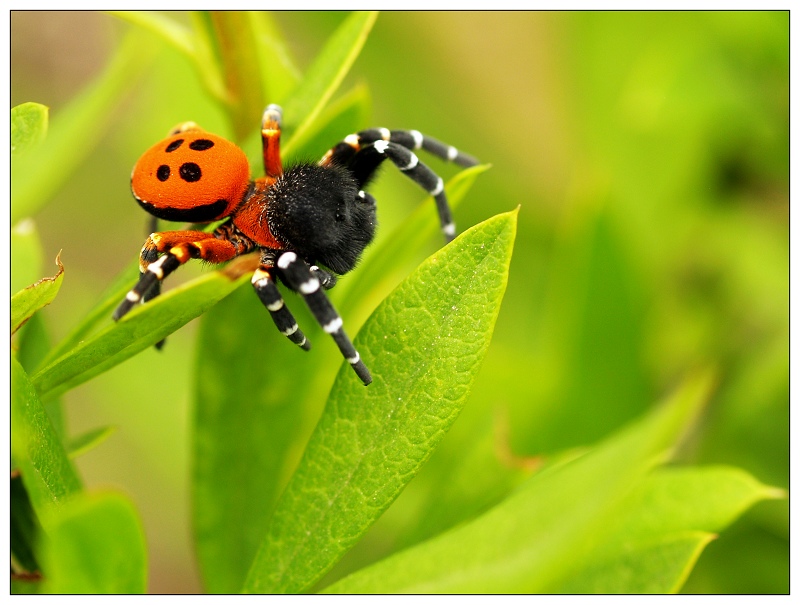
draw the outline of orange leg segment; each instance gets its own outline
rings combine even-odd
[[[281,110],[279,106],[275,105],[269,105],[263,114],[262,123],[262,149],[265,174],[268,177],[279,177],[283,172],[280,155],[281,115]]]

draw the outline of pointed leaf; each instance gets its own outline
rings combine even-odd
[[[11,330],[12,334],[37,311],[50,303],[56,296],[63,280],[64,268],[59,255],[55,260],[59,268],[56,274],[52,277],[43,278],[12,296],[11,303]]]
[[[685,383],[675,395],[644,418],[609,438],[584,456],[534,475],[506,500],[475,520],[361,570],[329,587],[327,592],[350,593],[374,592],[405,593],[485,593],[550,592],[579,567],[593,544],[602,539],[607,522],[664,451],[670,448],[689,426],[708,396],[711,380],[709,374],[702,374]]]
[[[114,310],[139,277],[138,261],[131,264],[115,278],[98,300],[94,307],[87,313],[81,319],[60,342],[50,349],[40,364],[36,367],[36,371],[51,363],[73,349],[80,343],[88,338],[89,334],[101,325],[106,323],[112,315]]]
[[[314,583],[350,548],[391,503],[429,457],[464,405],[487,348],[505,289],[516,224],[516,211],[491,218],[471,229],[426,261],[378,307],[355,341],[375,380],[365,389],[346,362],[341,369],[324,412],[298,468],[279,503],[244,587],[247,592],[300,592]]]
[[[135,309],[119,321],[79,344],[72,350],[40,370],[33,377],[33,382],[41,395],[55,396],[113,367],[139,352],[153,345],[201,314],[246,281],[250,276],[233,279],[224,272],[215,271],[174,289]]]
[[[107,427],[100,427],[86,432],[76,437],[69,440],[67,447],[67,452],[70,459],[74,459],[82,455],[98,446],[106,440],[109,436],[115,432],[116,428],[112,426]]]
[[[728,467],[703,467],[699,468],[667,468],[657,470],[646,479],[614,522],[614,529],[608,539],[592,553],[586,567],[569,576],[556,592],[617,594],[628,593],[673,593],[679,590],[706,544],[756,502],[763,499],[783,497],[783,492],[760,484],[744,471]]]
[[[285,127],[291,131],[291,138],[282,150],[289,157],[294,151],[295,145],[299,145],[315,126],[317,118],[349,71],[362,48],[377,17],[377,12],[356,12],[348,17],[327,42],[297,88],[289,96],[283,104]]]

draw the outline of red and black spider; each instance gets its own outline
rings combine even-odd
[[[370,129],[349,135],[328,151],[318,163],[300,163],[284,170],[280,157],[281,107],[269,105],[262,116],[262,139],[265,176],[251,181],[247,157],[238,146],[189,122],[175,127],[166,138],[145,152],[133,169],[130,185],[135,199],[147,212],[161,219],[199,223],[229,219],[210,233],[188,230],[151,233],[140,253],[140,279],[113,314],[117,321],[135,306],[159,295],[161,281],[191,257],[218,264],[258,249],[261,263],[251,279],[256,292],[282,333],[306,351],[311,347],[283,300],[276,284],[277,279],[302,296],[323,330],[332,336],[344,356],[366,386],[373,379],[342,326],[342,320],[323,291],[336,284],[337,276],[353,270],[376,230],[376,201],[364,188],[386,158],[435,198],[444,236],[448,242],[455,237],[455,228],[441,178],[419,160],[413,150],[422,149],[464,167],[476,165],[478,160],[417,131]]]

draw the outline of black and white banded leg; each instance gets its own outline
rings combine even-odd
[[[305,300],[310,310],[325,332],[331,335],[345,358],[365,385],[371,384],[372,380],[370,373],[343,328],[343,321],[323,291],[323,285],[318,276],[308,265],[293,252],[288,251],[281,254],[277,260],[276,267],[285,283],[294,291],[298,292]]]
[[[131,311],[134,306],[156,297],[160,292],[160,283],[170,274],[182,264],[175,255],[167,253],[148,265],[146,269],[140,273],[140,278],[136,285],[127,293],[126,297],[114,312],[112,317],[115,322]]]
[[[303,333],[298,327],[296,320],[287,308],[275,282],[272,278],[269,267],[263,266],[256,270],[251,280],[254,288],[259,298],[267,309],[279,331],[304,350],[310,350],[310,344]]]
[[[360,186],[364,187],[384,159],[388,158],[403,172],[434,197],[440,218],[441,227],[446,240],[450,241],[455,237],[456,229],[445,193],[442,179],[427,166],[420,161],[414,151],[421,148],[441,158],[465,167],[478,165],[477,159],[437,140],[423,135],[417,130],[390,130],[383,128],[364,130],[348,136],[326,153],[320,162],[321,165],[336,164],[346,166],[354,175]]]
[[[440,218],[441,228],[447,242],[454,240],[456,228],[445,192],[443,180],[418,159],[417,155],[402,145],[388,141],[377,141],[364,149],[366,153],[370,148],[387,157],[396,165],[398,169],[418,184],[434,198]]]

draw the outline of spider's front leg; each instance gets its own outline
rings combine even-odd
[[[422,134],[415,130],[390,130],[383,128],[376,128],[349,135],[327,152],[319,162],[321,166],[339,165],[346,166],[352,173],[360,187],[364,187],[380,164],[387,158],[404,174],[415,182],[434,198],[440,218],[441,229],[447,242],[453,241],[456,233],[456,228],[445,192],[443,180],[432,170],[419,160],[413,150],[424,149],[434,155],[463,167],[475,166],[479,163],[477,159],[437,140]]]
[[[137,304],[153,298],[158,294],[161,282],[177,268],[192,258],[202,259],[212,263],[219,263],[227,261],[249,250],[244,250],[228,239],[219,239],[213,234],[197,231],[171,231],[151,234],[143,246],[140,256],[140,280],[128,293],[113,315],[115,321],[120,319],[130,311]]]
[[[284,282],[293,290],[302,295],[315,318],[325,332],[331,335],[339,348],[342,354],[365,385],[371,384],[372,380],[371,374],[361,359],[359,354],[342,328],[343,323],[341,318],[323,291],[325,286],[324,277],[332,277],[326,272],[319,270],[314,271],[301,259],[293,252],[285,252],[278,257],[275,269],[279,270]]]

